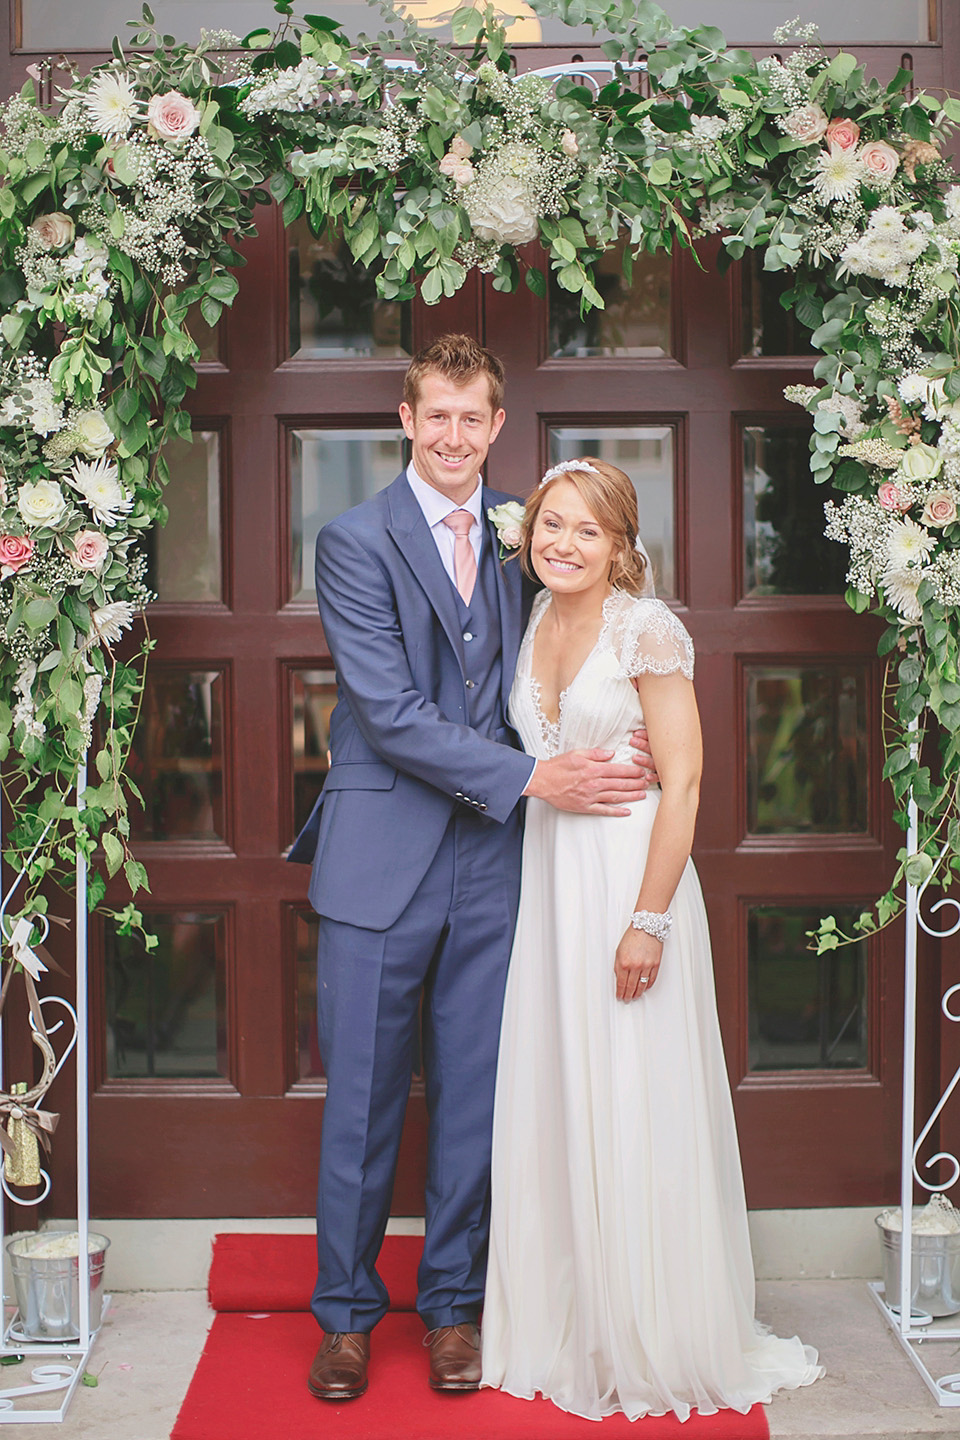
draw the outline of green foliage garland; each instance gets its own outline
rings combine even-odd
[[[67,883],[78,849],[91,858],[91,906],[122,867],[134,896],[147,877],[129,847],[128,799],[140,799],[127,773],[149,638],[134,661],[119,662],[113,648],[149,599],[141,539],[166,517],[164,440],[191,433],[184,401],[195,380],[191,306],[212,326],[236,294],[237,243],[254,232],[254,205],[275,198],[288,224],[306,207],[312,226],[340,231],[385,298],[439,301],[478,267],[506,292],[523,282],[542,296],[546,281],[523,247],[538,239],[559,284],[587,310],[601,305],[592,263],[626,232],[634,254],[720,234],[724,264],[762,247],[765,268],[793,274],[785,302],[814,334],[817,385],[787,392],[813,414],[812,479],[833,489],[826,534],[850,546],[847,603],[888,620],[880,650],[891,657],[884,722],[885,770],[901,809],[912,795],[921,813],[920,840],[858,932],[883,926],[900,910],[902,881],[946,886],[960,867],[960,694],[957,607],[960,597],[960,379],[957,341],[960,190],[940,148],[960,117],[959,102],[908,92],[904,70],[883,88],[848,54],[827,55],[804,26],[779,37],[795,47],[784,63],[730,50],[715,27],[678,28],[650,0],[532,0],[535,10],[604,32],[611,73],[598,92],[572,78],[519,77],[501,26],[479,7],[454,12],[454,50],[397,21],[377,39],[350,43],[329,19],[296,19],[282,0],[280,30],[209,36],[192,49],[158,33],[148,8],[109,62],[82,77],[71,71],[55,112],[41,110],[32,82],[0,113],[0,627],[0,757],[4,792],[16,815],[3,856],[27,873],[18,913],[42,914],[48,875]],[[101,725],[83,810],[70,794],[98,714]],[[846,940],[829,919],[816,936],[821,950]],[[122,930],[141,923],[134,900],[115,916]]]

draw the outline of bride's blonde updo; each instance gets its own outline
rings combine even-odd
[[[541,508],[557,483],[568,480],[576,487],[584,503],[603,530],[614,539],[617,546],[609,577],[613,587],[638,596],[645,593],[646,558],[636,547],[638,532],[638,514],[636,492],[628,476],[612,464],[592,456],[584,456],[554,467],[548,478],[526,501],[519,552],[522,568],[531,579],[538,580],[531,561],[531,539]]]

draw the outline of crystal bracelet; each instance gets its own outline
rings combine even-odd
[[[635,929],[647,933],[661,942],[665,942],[670,932],[673,921],[672,915],[669,910],[661,914],[645,910],[641,910],[632,914],[630,924]]]

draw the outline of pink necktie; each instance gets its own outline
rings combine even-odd
[[[469,510],[458,509],[445,516],[443,521],[455,534],[454,561],[457,588],[465,604],[469,604],[474,589],[477,576],[477,564],[474,550],[469,538],[469,533],[475,519]]]

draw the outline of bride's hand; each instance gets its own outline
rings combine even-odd
[[[625,932],[619,944],[615,959],[616,996],[618,1000],[629,1001],[649,991],[656,980],[662,957],[662,943],[643,931],[638,931],[631,926]]]

